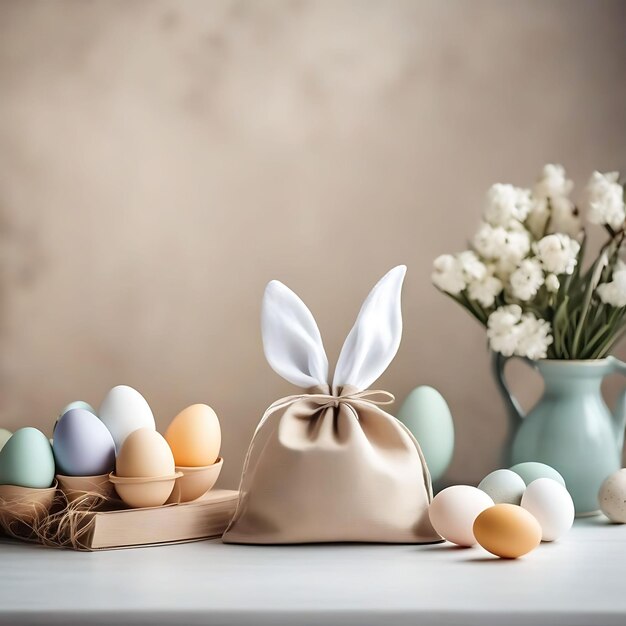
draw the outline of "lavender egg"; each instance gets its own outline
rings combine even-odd
[[[112,437],[105,425],[93,413],[81,408],[75,408],[64,413],[58,421],[54,432],[53,449],[58,474],[70,476],[91,476],[107,474],[115,468],[115,445]]]

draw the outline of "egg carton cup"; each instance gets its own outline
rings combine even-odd
[[[109,480],[114,486],[115,490],[124,503],[133,508],[142,508],[157,507],[166,503],[174,488],[177,479],[184,475],[179,471],[174,474],[169,476],[153,477],[128,477],[116,476],[114,472],[109,473]]]
[[[29,488],[11,485],[0,485],[0,525],[8,532],[12,533],[14,526],[20,524],[33,528],[47,516],[53,504],[57,490],[57,480],[48,488]]]
[[[57,474],[56,478],[59,484],[60,489],[64,494],[69,504],[80,500],[82,505],[86,507],[91,507],[96,506],[114,501],[119,501],[113,485],[109,479],[109,475],[107,474],[92,476],[69,476]]]
[[[215,485],[221,472],[223,465],[223,460],[220,456],[212,465],[197,467],[176,466],[176,472],[182,474],[176,481],[174,488],[166,504],[189,502],[198,499],[212,489]]]

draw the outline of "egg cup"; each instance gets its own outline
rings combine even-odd
[[[176,471],[183,474],[177,481],[167,504],[174,503],[190,502],[199,498],[213,488],[220,474],[223,464],[223,460],[220,456],[213,465],[198,467],[192,467],[176,466]]]
[[[117,499],[113,485],[110,481],[108,474],[92,476],[69,476],[56,474],[60,488],[66,496],[68,503],[72,503],[79,499],[85,497],[84,501],[85,507],[89,507],[95,505],[103,504],[112,499]],[[93,494],[93,498],[86,497],[87,494]]]
[[[174,488],[176,480],[182,476],[182,472],[176,472],[174,475],[148,478],[144,477],[126,477],[116,476],[114,472],[109,473],[109,481],[113,483],[115,490],[125,504],[132,508],[142,508],[157,507],[166,503]]]
[[[32,528],[47,515],[54,501],[57,489],[56,479],[50,488],[29,488],[12,485],[0,485],[0,524],[9,532],[16,523],[24,524]]]

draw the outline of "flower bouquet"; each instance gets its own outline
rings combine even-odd
[[[626,389],[623,390],[613,415],[601,398],[600,386],[605,376],[615,373],[626,375],[626,365],[608,354],[626,330],[626,266],[619,257],[624,238],[624,190],[616,172],[605,174],[594,172],[587,187],[588,221],[605,228],[607,237],[591,264],[583,263],[587,239],[578,210],[570,198],[573,185],[560,165],[545,165],[542,175],[531,190],[497,184],[489,190],[481,224],[468,251],[436,258],[432,278],[435,285],[469,311],[486,328],[493,359],[493,370],[511,419],[511,430],[505,457],[513,464],[534,460],[554,467],[564,478],[579,515],[594,513],[598,507],[598,490],[604,479],[621,466],[626,408]],[[526,416],[505,382],[504,367],[508,357],[523,357],[544,377],[545,393]]]
[[[508,184],[495,184],[489,190],[481,224],[471,242],[470,249],[454,255],[445,254],[435,259],[432,280],[437,288],[458,302],[486,328],[490,349],[504,356],[520,356],[535,360],[543,359],[588,360],[605,358],[626,330],[626,265],[619,256],[625,233],[624,187],[618,181],[618,173],[593,173],[587,187],[587,221],[605,228],[607,238],[592,263],[585,267],[584,258],[587,238],[578,209],[570,197],[573,186],[561,165],[545,165],[541,176],[532,188],[521,188]]]

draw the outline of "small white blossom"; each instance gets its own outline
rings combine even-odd
[[[532,209],[526,222],[526,225],[535,238],[540,238],[545,234],[558,232],[566,234],[571,237],[578,237],[582,229],[582,222],[573,202],[568,197],[556,197],[551,199],[543,198],[538,198],[534,200]]]
[[[554,341],[551,335],[551,325],[545,320],[536,318],[533,314],[527,313],[522,316],[521,322],[516,327],[518,341],[515,353],[520,356],[535,360],[546,358],[549,345]]]
[[[506,356],[517,355],[535,360],[547,357],[547,350],[553,341],[550,324],[545,320],[536,318],[532,313],[522,314],[522,309],[517,305],[507,305],[497,309],[489,316],[487,324],[487,333],[491,349]]]
[[[486,259],[499,259],[506,252],[507,246],[507,231],[501,227],[494,227],[487,223],[482,223],[472,241],[474,247],[479,254]]]
[[[533,246],[535,252],[546,272],[556,274],[572,274],[576,266],[578,253],[580,249],[580,244],[575,240],[562,233],[555,233],[544,237]]]
[[[526,224],[529,229],[537,239],[546,234],[558,232],[567,234],[572,237],[578,237],[582,228],[582,224],[575,207],[569,196],[573,188],[573,182],[567,178],[564,168],[560,165],[552,164],[546,164],[543,169],[541,176],[533,188],[533,203]]]
[[[536,295],[539,289],[544,282],[544,276],[541,264],[535,257],[522,260],[518,268],[511,274],[509,279],[511,294],[520,301],[529,301]]]
[[[468,294],[471,299],[478,302],[482,306],[486,308],[492,307],[495,302],[495,298],[503,291],[503,282],[493,275],[495,268],[490,267],[482,278],[469,283],[468,288]]]
[[[468,282],[483,279],[487,274],[487,269],[485,265],[473,251],[464,251],[457,255],[457,259],[466,281]]]
[[[506,356],[511,356],[515,353],[518,341],[517,338],[516,326],[521,319],[522,315],[522,310],[520,306],[514,304],[500,307],[490,314],[487,324],[487,334],[491,349]]]
[[[567,179],[565,170],[563,166],[558,164],[546,164],[543,169],[541,176],[533,187],[533,195],[537,198],[555,198],[565,196],[569,196],[573,188],[573,181]]]
[[[531,207],[531,195],[530,190],[518,188],[508,184],[501,184],[499,183],[492,186],[487,193],[487,200],[484,212],[484,219],[493,226],[501,226],[507,228],[514,222],[523,222],[527,217]]]
[[[591,223],[610,226],[614,230],[623,229],[626,216],[626,208],[624,202],[624,191],[618,180],[619,172],[601,173],[595,170],[587,186],[589,197],[589,207],[588,218]]]
[[[597,288],[598,295],[603,302],[614,307],[620,308],[626,306],[626,264],[619,260],[613,273],[611,282],[600,284]]]
[[[546,290],[551,293],[555,293],[559,290],[560,286],[560,282],[558,278],[555,274],[548,274],[545,279]]]
[[[446,253],[436,258],[433,264],[433,272],[431,276],[431,280],[436,287],[443,291],[453,295],[458,295],[466,286],[466,282],[461,265],[455,257]]]

